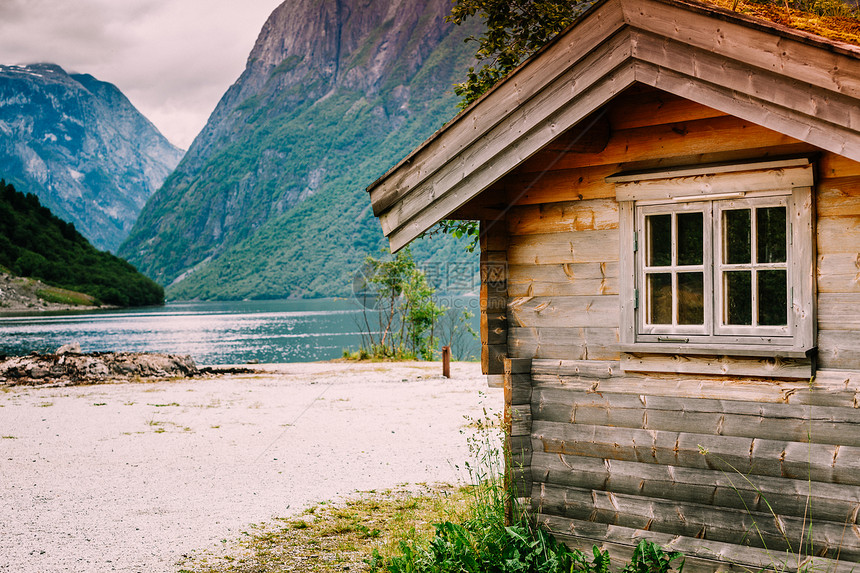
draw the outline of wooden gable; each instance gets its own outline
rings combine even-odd
[[[753,20],[722,9],[676,0],[606,0],[599,3],[558,38],[368,188],[373,208],[394,251],[399,249],[441,219],[452,216],[469,216],[461,209],[506,174],[543,149],[572,144],[600,127],[602,106],[635,84],[650,86],[853,160],[860,160],[860,48]]]

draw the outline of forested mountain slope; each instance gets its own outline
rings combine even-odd
[[[96,250],[72,225],[53,215],[49,209],[43,206],[34,194],[20,192],[0,178],[0,267],[18,276],[35,278],[51,285],[90,295],[101,303],[119,306],[135,306],[161,304],[164,299],[163,289],[151,280],[138,272],[127,262],[107,252]]]
[[[167,285],[170,298],[266,298],[344,295],[349,291],[352,276],[367,253],[377,255],[385,243],[366,196],[365,187],[456,114],[456,99],[450,86],[462,78],[470,62],[470,50],[462,44],[469,31],[445,22],[450,0],[298,0],[284,3],[269,17],[249,57],[246,70],[226,94],[176,170],[149,202],[120,252],[150,276]],[[476,259],[445,237],[414,246],[416,260],[441,262]]]

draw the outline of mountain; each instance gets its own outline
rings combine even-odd
[[[89,295],[97,300],[88,299],[84,302],[120,306],[136,306],[160,304],[164,301],[164,289],[138,272],[127,262],[107,252],[97,251],[72,225],[53,215],[49,209],[43,206],[35,195],[21,193],[0,178],[0,272],[7,270],[18,276],[40,279],[47,284]],[[66,302],[73,293],[44,290],[38,295],[50,302]]]
[[[348,294],[353,275],[367,254],[378,255],[385,242],[363,189],[456,114],[456,99],[450,86],[462,79],[472,59],[462,41],[477,30],[459,28],[445,22],[451,0],[289,0],[275,10],[262,29],[241,77],[230,87],[181,162],[149,202],[119,252],[156,280],[168,285],[168,298],[232,299],[331,296]],[[477,263],[448,237],[413,246],[416,260],[442,265],[463,258],[473,271]]]
[[[90,75],[68,74],[59,66],[50,63],[24,66],[0,66],[0,174],[10,182],[33,193],[58,216],[71,223],[96,246],[102,249],[116,250],[127,235],[146,201],[178,163],[183,152],[169,143],[114,85],[96,79]]]

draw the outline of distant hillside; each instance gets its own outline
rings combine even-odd
[[[39,199],[33,194],[23,194],[0,179],[0,265],[18,276],[35,278],[54,286],[91,295],[100,303],[121,306],[134,306],[160,304],[164,301],[163,288],[141,274],[129,263],[109,253],[96,250],[72,225],[53,215],[50,210],[40,204]]]
[[[367,254],[377,255],[386,244],[363,189],[457,113],[452,83],[461,80],[470,62],[470,50],[462,45],[465,37],[476,30],[461,29],[445,22],[451,0],[290,0],[275,10],[261,31],[244,73],[225,95],[179,166],[146,206],[120,253],[167,287],[169,298],[234,299],[348,295],[353,275]],[[476,272],[478,260],[448,236],[414,245],[415,259],[438,266],[463,263]]]
[[[58,216],[71,223],[98,248],[115,250],[126,237],[145,202],[178,163],[184,153],[170,144],[146,118],[142,116],[116,87],[87,75],[68,74],[60,67],[49,63],[25,66],[0,66],[0,167],[6,180],[33,193]]]

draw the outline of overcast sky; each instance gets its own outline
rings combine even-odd
[[[139,110],[151,120],[172,143],[186,150],[203,126],[223,93],[240,75],[258,34],[268,16],[283,0],[0,0],[0,64],[56,63],[69,72],[87,73],[118,86]]]

